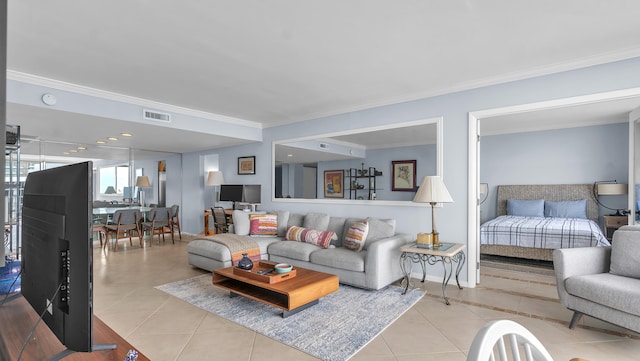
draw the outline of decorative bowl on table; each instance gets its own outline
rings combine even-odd
[[[281,263],[274,265],[275,272],[279,274],[290,272],[293,268],[293,266],[289,264]]]

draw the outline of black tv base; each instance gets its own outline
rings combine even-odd
[[[12,294],[13,300],[4,304],[0,309],[0,325],[11,325],[11,327],[0,327],[0,360],[16,360],[24,339],[39,317],[28,302],[22,297],[15,297]],[[135,349],[132,345],[114,331],[97,317],[93,315],[93,332],[94,350],[99,352],[75,352],[65,355],[64,361],[121,361],[125,359],[129,350]],[[67,349],[57,338],[45,324],[40,323],[36,328],[32,337],[23,353],[22,360],[45,360],[52,356],[63,352]],[[139,352],[137,361],[149,361],[148,357]],[[105,344],[108,348],[102,349]],[[94,347],[101,348],[100,351]]]

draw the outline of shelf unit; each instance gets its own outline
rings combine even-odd
[[[376,200],[376,195],[377,186],[376,177],[382,176],[382,172],[377,171],[376,168],[372,167],[364,168],[364,164],[361,169],[351,168],[347,170],[348,185],[347,189],[349,193],[349,199],[359,199]]]

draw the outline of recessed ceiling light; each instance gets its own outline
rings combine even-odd
[[[67,152],[74,153],[78,152],[79,151],[75,149],[71,149]]]
[[[88,148],[84,146],[78,146],[77,149],[80,150],[85,150]]]
[[[63,154],[67,155],[71,154],[68,152],[63,152]]]
[[[106,141],[101,140],[97,140],[96,143],[99,144],[106,144]]]
[[[119,139],[115,137],[108,137],[107,139],[111,141],[116,141]]]
[[[289,154],[286,156],[290,157],[293,157],[293,154]]]
[[[130,133],[119,133],[123,136],[126,137],[131,137],[134,136]]]

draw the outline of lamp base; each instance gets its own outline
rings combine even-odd
[[[433,246],[435,249],[441,245],[439,241],[439,233],[435,232],[433,234],[432,232]]]

